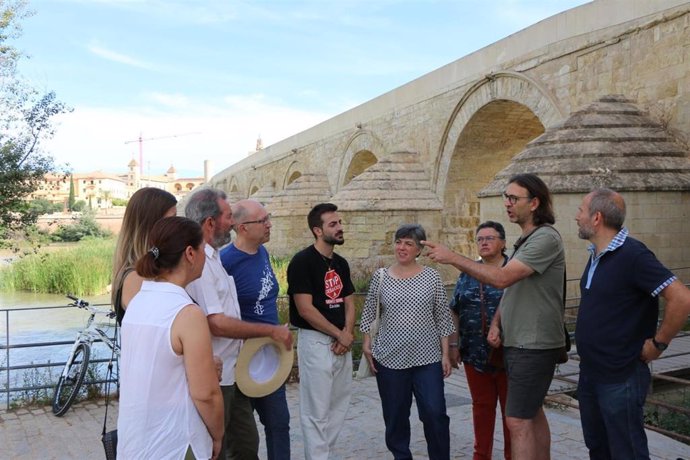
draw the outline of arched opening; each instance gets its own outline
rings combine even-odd
[[[252,185],[251,189],[250,187],[250,191],[249,196],[254,196],[252,195],[256,194],[259,189],[259,187],[255,185]]]
[[[526,106],[513,101],[499,99],[489,102],[474,113],[462,130],[455,145],[448,171],[443,199],[444,203],[443,229],[445,243],[468,254],[477,254],[473,242],[475,228],[480,222],[480,207],[477,195],[480,190],[487,185],[500,170],[507,166],[513,157],[524,149],[527,143],[543,133],[545,128],[536,115]]]
[[[300,177],[302,176],[301,172],[297,171],[294,171],[289,177],[286,184],[286,188],[288,186]]]
[[[344,178],[343,186],[348,184],[353,179],[359,175],[371,166],[377,163],[377,158],[373,153],[367,150],[363,150],[356,153],[349,165]]]

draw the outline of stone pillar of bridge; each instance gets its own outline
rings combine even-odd
[[[542,135],[532,141],[479,193],[482,220],[505,220],[505,210],[501,196],[510,177],[515,174],[528,172],[538,174],[553,191],[556,226],[565,240],[568,278],[579,278],[587,261],[586,242],[577,238],[577,226],[574,219],[582,198],[594,187],[608,187],[621,193],[626,201],[627,213],[625,224],[633,236],[646,243],[669,268],[687,267],[690,263],[690,163],[688,157],[688,147],[681,144],[659,124],[653,121],[629,99],[618,95],[604,97],[571,114],[564,122],[548,128]],[[512,243],[517,237],[520,229],[515,225],[507,225],[508,238]],[[677,272],[687,283],[690,269]],[[570,283],[568,292],[576,291],[576,283]]]
[[[273,255],[280,257],[291,257],[296,251],[313,243],[313,236],[308,228],[306,216],[315,204],[331,201],[332,195],[326,175],[322,173],[303,173],[286,187],[283,191],[275,195],[266,205],[266,209],[272,216],[272,225],[271,240],[267,245],[269,252]]]
[[[430,190],[428,174],[422,165],[419,153],[402,151],[387,154],[376,163],[354,178],[333,197],[333,202],[339,206],[346,224],[346,254],[352,262],[354,276],[368,276],[378,267],[393,263],[393,241],[395,232],[402,223],[419,223],[426,229],[428,239],[439,239],[441,224],[442,204],[438,197]]]

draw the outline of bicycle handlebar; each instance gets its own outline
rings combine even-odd
[[[110,319],[116,318],[116,312],[113,310],[107,310],[99,309],[89,305],[89,302],[78,298],[69,294],[65,296],[73,301],[73,306],[80,308],[86,309],[94,313],[106,315]]]
[[[69,294],[65,296],[74,301],[75,305],[81,308],[82,307],[87,307],[89,306],[89,302],[86,301],[78,298],[72,295]]]

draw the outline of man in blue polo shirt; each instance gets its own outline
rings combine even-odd
[[[581,279],[581,298],[576,329],[577,349],[580,356],[580,374],[577,393],[585,442],[590,452],[590,459],[649,459],[649,452],[643,422],[643,407],[651,377],[647,363],[658,358],[685,323],[690,312],[690,291],[666,268],[662,265],[644,244],[628,236],[628,231],[623,225],[625,214],[625,203],[621,195],[609,189],[595,189],[584,198],[576,217],[579,237],[590,241],[590,258]],[[659,294],[666,302],[663,320],[658,330]]]

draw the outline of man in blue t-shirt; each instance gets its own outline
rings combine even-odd
[[[259,202],[252,200],[241,200],[234,204],[232,208],[236,238],[234,243],[222,250],[220,255],[222,264],[229,275],[233,276],[235,282],[242,320],[258,323],[278,324],[277,300],[279,289],[278,283],[270,263],[269,255],[263,244],[269,241],[271,228],[270,216]],[[265,429],[268,460],[290,459],[289,415],[284,384],[277,390],[272,394],[258,398],[250,398],[252,407],[256,410]],[[247,398],[237,387],[235,398]]]
[[[658,358],[685,323],[690,312],[690,291],[666,268],[662,265],[644,244],[628,236],[628,231],[623,225],[625,214],[625,203],[620,194],[609,189],[595,189],[584,198],[576,217],[579,237],[590,241],[590,258],[580,281],[581,299],[576,328],[577,351],[580,356],[580,374],[577,393],[585,442],[593,459],[649,459],[649,454],[643,419],[643,407],[651,377],[647,363]],[[657,331],[660,294],[666,301],[663,320]]]

